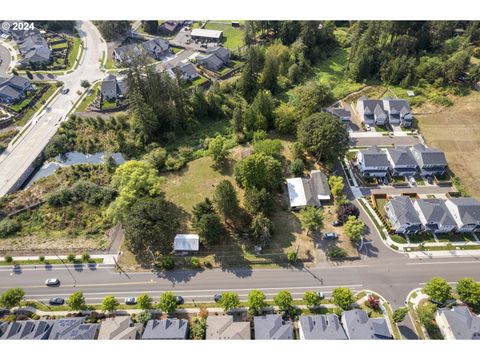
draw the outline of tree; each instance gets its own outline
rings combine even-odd
[[[246,188],[244,202],[245,207],[248,213],[253,216],[257,214],[262,213],[268,215],[272,212],[273,208],[273,201],[272,194],[265,189],[258,190],[256,187]]]
[[[265,189],[272,192],[280,189],[283,179],[282,164],[276,159],[262,153],[256,153],[243,159],[236,165],[234,173],[237,183],[242,187],[246,189],[254,187],[258,189]]]
[[[266,217],[263,213],[259,213],[254,216],[251,225],[250,229],[254,238],[256,242],[262,245],[262,246],[266,246],[270,241],[272,237],[273,231],[273,225],[270,219]]]
[[[226,293],[222,293],[219,303],[225,312],[229,312],[229,311],[239,307],[240,304],[239,295],[233,292],[224,292]]]
[[[116,36],[118,36],[130,30],[131,26],[130,21],[95,21],[95,24],[99,30],[101,34],[106,41],[110,41]]]
[[[340,120],[336,118],[332,115],[327,113],[316,113],[304,119],[299,123],[297,131],[298,138],[307,150],[313,154],[318,161],[334,162],[336,159],[344,157],[348,149],[349,143],[349,138],[348,133]]]
[[[340,176],[332,176],[328,179],[328,183],[330,187],[331,191],[331,192],[335,198],[340,197],[343,193],[344,187],[343,178]]]
[[[205,339],[206,331],[206,320],[205,318],[201,318],[195,317],[197,318],[194,318],[190,327],[190,337],[194,340],[203,340]]]
[[[473,306],[480,306],[480,283],[476,282],[473,278],[465,278],[458,281],[456,288],[456,290],[461,300],[467,304]]]
[[[256,130],[266,130],[270,129],[274,127],[274,119],[275,100],[272,95],[270,91],[266,90],[259,90],[256,95],[252,103],[251,108],[254,113],[261,116],[262,119],[264,119],[263,123],[259,124],[257,123]]]
[[[299,177],[303,175],[305,169],[305,165],[302,159],[295,159],[290,165],[290,172],[294,174],[295,176],[299,176]]]
[[[205,244],[211,243],[217,241],[219,237],[223,235],[224,229],[211,201],[207,197],[204,200],[194,206],[192,210],[192,226],[198,233],[200,237],[201,242]]]
[[[401,307],[397,309],[396,309],[393,314],[393,319],[395,323],[399,323],[403,321],[408,313],[409,311],[410,310],[406,307]]]
[[[277,294],[273,299],[275,304],[280,310],[281,311],[290,312],[293,308],[293,299],[291,293],[285,290],[280,290]]]
[[[315,113],[319,113],[322,109],[333,101],[333,96],[330,89],[325,84],[314,81],[308,81],[305,85],[297,86],[293,91],[293,97],[292,104],[296,110],[299,118],[303,119]]]
[[[263,66],[264,59],[264,55],[262,49],[256,46],[250,46],[247,50],[246,56],[246,60],[238,83],[240,92],[247,101],[251,101],[254,97],[257,92],[258,88],[258,83],[259,73]]]
[[[222,215],[226,219],[232,220],[234,218],[239,215],[239,204],[237,196],[235,189],[232,184],[229,180],[223,180],[215,187],[215,191],[213,197],[213,202],[218,213]]]
[[[267,306],[266,301],[266,297],[264,293],[262,291],[258,290],[252,290],[248,295],[248,302],[249,312],[254,315],[257,315],[261,313],[263,309]]]
[[[344,287],[334,288],[332,295],[332,299],[334,303],[335,304],[344,310],[346,310],[350,309],[351,305],[352,304],[354,300],[352,292],[347,288]]]
[[[349,217],[353,216],[358,218],[358,217],[360,213],[359,209],[352,203],[350,201],[339,206],[337,213],[338,218],[343,224],[347,221]]]
[[[357,241],[361,240],[362,236],[365,232],[366,226],[363,222],[354,216],[350,216],[347,220],[344,225],[345,232],[348,237],[353,241]]]
[[[21,230],[22,226],[20,222],[15,219],[14,219],[7,218],[0,221],[0,238],[4,238],[15,235],[15,234]]]
[[[104,297],[102,301],[101,308],[104,311],[108,312],[112,312],[114,311],[118,308],[119,304],[118,300],[112,295],[111,295]]]
[[[159,171],[163,170],[167,156],[167,152],[164,148],[160,147],[155,147],[155,148],[151,150],[151,151],[144,155],[143,159],[149,163],[152,167]]]
[[[279,72],[279,64],[278,59],[273,55],[268,52],[265,58],[265,62],[263,70],[261,77],[261,81],[263,88],[268,90],[274,94],[279,90],[278,80]]]
[[[70,253],[69,255],[68,253],[67,260],[70,263],[75,263],[76,259],[76,255],[74,253]]]
[[[374,309],[379,309],[380,305],[380,298],[376,295],[372,294],[367,297],[366,304],[369,308]]]
[[[23,289],[19,288],[13,288],[6,290],[0,297],[0,307],[10,309],[14,307],[19,306],[25,295],[25,293]]]
[[[161,197],[155,198],[143,198],[137,199],[135,203],[130,209],[123,222],[127,247],[136,255],[145,256],[152,256],[152,252],[159,251],[164,254],[169,253],[172,249],[172,241],[179,227],[179,223],[174,205]]]
[[[451,287],[446,280],[438,277],[433,277],[425,286],[423,290],[424,293],[429,296],[431,300],[438,303],[443,304],[448,300],[452,298],[451,291]]]
[[[160,299],[158,306],[162,311],[168,314],[172,313],[176,310],[178,305],[175,297],[173,293],[169,291],[165,291],[161,296]]]
[[[437,307],[435,304],[429,303],[425,303],[417,307],[417,314],[421,323],[427,328],[427,330],[431,329],[434,321],[435,319],[435,314]]]
[[[145,310],[151,309],[152,307],[153,300],[152,297],[145,293],[142,294],[137,297],[137,303],[140,308],[140,309]]]
[[[84,252],[83,254],[82,252],[81,259],[82,257],[82,262],[87,263],[89,263],[91,260],[90,254],[88,252]]]
[[[214,161],[215,166],[218,166],[227,158],[228,154],[228,150],[226,146],[225,141],[226,140],[223,136],[219,135],[218,135],[210,141],[208,146],[208,150],[210,153]]]
[[[266,139],[265,140],[257,141],[254,142],[254,151],[257,153],[262,153],[266,155],[271,156],[278,159],[281,158],[282,154],[283,146],[279,139]]]
[[[320,305],[321,300],[317,292],[313,291],[306,291],[303,297],[303,300],[308,307],[311,308],[315,307]]]
[[[322,210],[311,206],[306,206],[300,211],[299,215],[302,226],[302,228],[307,230],[307,235],[315,231],[320,231],[323,227],[323,217]]]
[[[90,82],[87,80],[82,80],[81,83],[81,87],[85,88],[85,89],[89,87],[90,87]]]
[[[282,103],[274,110],[275,120],[275,127],[277,131],[281,134],[288,135],[295,135],[296,133],[297,118],[296,111],[294,107],[286,103]]]
[[[142,21],[143,30],[147,33],[152,34],[156,34],[158,30],[158,21],[156,20],[151,20],[149,21]]]
[[[67,300],[67,304],[71,310],[76,311],[82,310],[85,309],[86,305],[86,301],[84,295],[81,291],[75,291]]]
[[[145,309],[138,315],[138,321],[145,326],[146,323],[150,320],[151,320],[152,316],[151,312],[149,310]]]

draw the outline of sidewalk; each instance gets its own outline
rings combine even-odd
[[[116,254],[102,254],[98,255],[90,255],[90,258],[95,259],[103,259],[103,261],[102,265],[115,265],[115,259],[117,259],[118,255]],[[40,257],[36,256],[16,256],[11,258],[13,258],[13,259],[12,263],[16,261],[38,261]],[[63,260],[66,260],[68,256],[66,255],[61,255],[57,256],[54,255],[50,256],[45,256],[45,261],[52,260],[59,260],[59,258]]]

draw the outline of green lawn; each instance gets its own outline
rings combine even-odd
[[[108,70],[116,69],[116,66],[114,61],[113,58],[107,58],[107,60],[105,64],[105,69],[110,69]]]
[[[185,49],[178,47],[172,47],[174,46],[170,47],[173,53],[176,54]]]
[[[35,92],[26,97],[21,101],[12,105],[11,105],[8,107],[16,112],[19,112],[24,108],[29,105],[32,100],[39,92],[43,90],[43,87],[41,86],[37,86]]]
[[[67,62],[67,70],[70,70],[74,65],[81,46],[81,41],[79,37],[69,37],[69,41],[71,42],[71,48],[68,55]]]
[[[196,79],[192,82],[192,86],[198,86],[204,83],[209,80],[207,78],[201,75],[200,76],[200,77]]]
[[[61,42],[63,43],[59,43],[52,46],[51,47],[52,50],[64,49],[67,48],[67,42]]]
[[[58,87],[54,84],[55,85],[49,85],[48,89],[43,95],[36,103],[35,105],[31,107],[23,113],[22,117],[16,120],[17,125],[22,126],[32,117],[35,112],[39,110],[44,103],[51,97]]]
[[[106,110],[113,109],[117,107],[117,103],[116,100],[108,101],[109,100],[104,100],[102,104],[102,110]]]
[[[224,43],[223,41],[224,46],[230,49],[235,50],[240,47],[244,46],[243,37],[244,32],[242,27],[235,28],[230,25],[206,23],[205,29],[218,30],[223,31]]]
[[[98,83],[94,85],[92,93],[84,98],[76,110],[78,112],[82,112],[86,110],[88,106],[89,106],[99,93],[100,83]]]

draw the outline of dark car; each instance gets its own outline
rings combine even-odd
[[[428,176],[426,179],[428,184],[431,184],[429,185],[433,184],[434,180],[433,182],[433,178],[432,176]]]
[[[338,235],[337,234],[333,232],[328,232],[330,233],[324,233],[323,236],[323,240],[334,240],[338,239]]]
[[[182,296],[175,296],[175,300],[178,305],[180,305],[184,304],[184,300]]]
[[[214,301],[216,302],[220,302],[221,298],[221,294],[215,294],[214,297]]]
[[[61,93],[64,95],[69,93],[70,89],[66,88],[64,89],[63,89]]]
[[[341,226],[344,224],[339,220],[335,220],[332,222],[332,226],[336,227]]]
[[[0,317],[5,315],[9,315],[10,314],[10,310],[5,308],[0,308]]]
[[[66,302],[65,301],[63,298],[57,297],[56,298],[52,298],[49,300],[49,304],[52,305],[62,305]]]
[[[325,297],[324,293],[322,292],[317,292],[317,294],[319,298],[319,299],[323,300]]]

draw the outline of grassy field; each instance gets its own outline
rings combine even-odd
[[[42,106],[53,94],[56,91],[57,87],[56,85],[49,85],[48,89],[36,103],[36,104],[25,111],[19,119],[17,119],[16,124],[20,126],[22,126],[33,116],[35,112],[39,110]]]
[[[76,110],[78,112],[84,112],[87,108],[97,96],[99,92],[100,84],[101,83],[98,83],[94,85],[92,93],[84,98]]]
[[[453,173],[460,178],[466,188],[468,193],[476,197],[480,197],[480,182],[477,181],[480,176],[480,163],[478,159],[480,156],[480,123],[478,120],[478,114],[480,110],[480,92],[472,92],[469,96],[455,98],[454,105],[437,112],[421,115],[416,115],[419,128],[429,146],[439,148],[445,152],[449,166]]]
[[[243,38],[243,28],[241,27],[236,28],[231,26],[231,24],[225,25],[227,24],[219,24],[207,23],[204,29],[219,30],[223,32],[224,43],[223,41],[224,46],[230,49],[234,50],[244,45]],[[227,22],[229,21],[224,21]]]
[[[74,65],[80,49],[81,43],[81,42],[80,38],[76,37],[70,37],[69,40],[71,43],[71,48],[68,54],[67,63],[67,70],[70,70]]]

